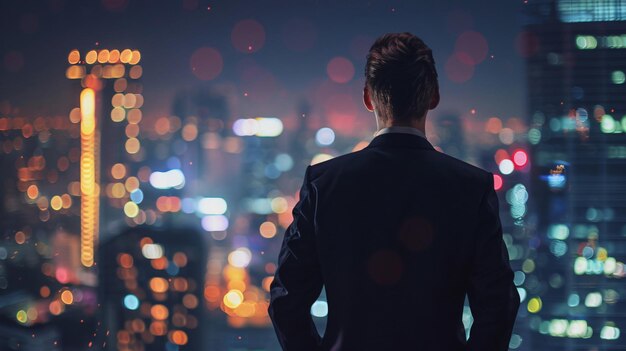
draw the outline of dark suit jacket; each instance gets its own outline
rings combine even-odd
[[[437,151],[425,138],[410,134],[390,133],[377,136],[365,149],[307,167],[299,199],[293,210],[293,221],[285,232],[277,269],[271,288],[269,313],[283,349],[289,351],[325,350],[360,351],[375,350],[506,351],[520,302],[503,238],[492,174]],[[319,296],[323,285],[326,290],[329,311],[327,327],[322,339],[317,332],[310,313],[311,305]],[[474,320],[467,342],[462,321],[464,300],[467,294]]]

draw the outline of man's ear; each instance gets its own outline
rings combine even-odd
[[[373,112],[375,108],[375,107],[372,102],[369,89],[368,90],[367,84],[363,89],[363,102],[365,106],[368,111]]]
[[[440,101],[440,97],[439,90],[438,87],[431,98],[431,100],[429,106],[429,110],[431,110],[435,109],[438,105]]]

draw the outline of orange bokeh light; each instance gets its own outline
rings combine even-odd
[[[173,260],[176,265],[181,268],[186,266],[187,264],[187,257],[185,253],[181,252],[176,252],[173,257]]]
[[[64,304],[69,305],[73,303],[74,299],[74,297],[71,291],[70,290],[66,290],[61,293],[61,300]]]
[[[27,189],[27,195],[30,199],[34,199],[38,196],[39,192],[37,185],[30,185]]]
[[[210,285],[205,287],[204,292],[204,296],[207,301],[211,302],[215,302],[219,301],[221,292],[219,286],[214,285]]]
[[[494,134],[498,134],[501,130],[503,126],[502,125],[502,121],[497,117],[493,117],[489,118],[485,125],[485,130],[490,133]]]
[[[167,307],[163,305],[159,304],[156,304],[151,307],[150,312],[151,316],[156,320],[163,320],[167,319],[169,315],[169,311]]]
[[[266,221],[261,224],[259,230],[262,237],[267,238],[272,238],[276,235],[277,231],[276,225],[272,222]]]
[[[152,322],[149,329],[151,334],[155,336],[161,336],[166,335],[167,331],[167,326],[165,322],[163,321],[155,321],[153,322]]]
[[[133,258],[130,254],[124,253],[122,253],[118,255],[118,262],[121,267],[126,268],[131,268],[133,265]]]
[[[187,344],[188,340],[188,336],[185,332],[180,330],[175,330],[177,331],[173,331],[170,335],[170,339],[174,344],[179,345],[183,345]]]
[[[167,291],[169,287],[169,284],[167,280],[163,278],[159,277],[155,277],[150,280],[149,284],[151,289],[156,293],[163,293]]]
[[[167,268],[168,266],[168,262],[166,258],[165,257],[161,257],[153,260],[151,260],[151,264],[154,269],[159,270],[163,270]]]

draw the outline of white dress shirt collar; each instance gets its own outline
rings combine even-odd
[[[426,135],[422,131],[418,129],[413,127],[403,126],[392,126],[390,127],[382,128],[375,133],[374,136],[375,137],[382,134],[391,133],[404,133],[417,135],[421,137],[426,139]]]

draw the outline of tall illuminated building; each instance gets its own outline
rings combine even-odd
[[[626,98],[626,2],[616,0],[594,1],[546,1],[529,1],[526,12],[528,23],[521,37],[522,53],[527,57],[529,130],[528,137],[531,146],[532,176],[531,199],[533,206],[532,215],[536,220],[533,236],[529,242],[530,253],[523,265],[523,274],[518,277],[528,293],[522,306],[528,311],[532,340],[524,346],[531,350],[626,350],[626,285],[624,263],[626,257]]]
[[[230,163],[228,158],[223,156],[226,144],[233,141],[224,138],[227,130],[226,125],[230,113],[227,98],[222,92],[215,88],[205,88],[184,89],[176,92],[171,108],[171,114],[182,120],[180,131],[171,134],[171,153],[180,159],[182,166],[182,170],[192,181],[187,190],[188,194],[206,193],[207,189],[225,188],[223,185],[232,179],[233,170],[229,168]],[[238,147],[231,145],[228,151],[237,151]]]
[[[86,268],[94,265],[96,247],[101,225],[106,231],[111,229],[103,226],[124,218],[129,222],[145,222],[145,214],[130,197],[131,193],[139,189],[138,169],[132,164],[145,158],[145,153],[138,138],[143,104],[142,86],[139,80],[143,73],[140,65],[141,55],[138,50],[99,49],[82,52],[73,49],[68,55],[69,66],[66,71],[66,78],[80,80],[82,90],[80,94],[80,106],[75,113],[80,116],[81,144],[80,170],[81,210],[81,262]],[[105,152],[100,151],[104,145]]]
[[[207,249],[202,235],[193,227],[174,227],[137,226],[123,231],[117,235],[103,240],[100,248],[101,252],[99,275],[99,300],[102,307],[99,311],[103,324],[107,326],[109,333],[100,335],[95,343],[107,350],[203,350],[206,338],[204,323],[203,284]]]

